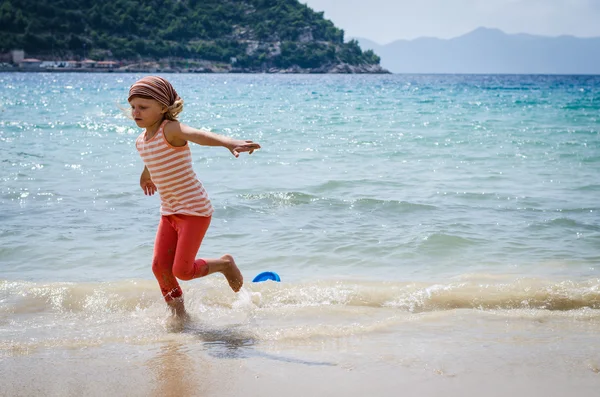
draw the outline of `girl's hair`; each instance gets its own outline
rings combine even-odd
[[[165,119],[172,121],[178,121],[177,118],[179,114],[183,111],[183,107],[184,103],[183,99],[179,98],[172,104],[172,105],[167,108],[167,112],[164,115]]]

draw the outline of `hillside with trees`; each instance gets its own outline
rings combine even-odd
[[[41,59],[72,59],[117,60],[135,62],[168,59],[174,62],[201,60],[225,64],[241,71],[263,71],[273,68],[292,68],[326,72],[334,69],[358,67],[376,72],[383,71],[379,65],[380,59],[372,50],[362,51],[357,41],[344,42],[344,32],[324,17],[322,12],[316,12],[296,0],[24,0],[0,0],[0,53],[23,48],[28,55]]]

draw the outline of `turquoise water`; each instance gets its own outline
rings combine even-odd
[[[347,277],[401,280],[419,280],[471,273],[511,273],[574,278],[597,276],[600,259],[600,77],[576,76],[313,76],[227,75],[168,75],[186,103],[182,121],[193,126],[262,143],[262,151],[236,160],[225,149],[194,146],[195,169],[207,188],[217,210],[200,255],[213,256],[228,252],[237,256],[247,278],[262,270],[276,270],[287,280]],[[128,86],[141,76],[130,74],[4,74],[0,75],[1,214],[0,222],[2,278],[13,280],[56,281],[99,281],[152,277],[149,266],[158,213],[158,199],[145,197],[137,184],[142,165],[133,144],[139,131],[118,108],[125,105]]]
[[[260,143],[262,150],[236,159],[225,149],[193,146],[194,166],[217,210],[198,256],[234,255],[247,282],[239,294],[233,294],[220,274],[182,283],[190,320],[184,325],[172,322],[150,269],[153,241],[159,217],[159,197],[145,197],[137,182],[143,166],[133,144],[140,131],[123,115],[128,87],[140,76],[132,74],[0,74],[0,350],[2,390],[9,395],[218,395],[222,396],[321,395],[333,381],[337,391],[327,395],[396,395],[399,388],[415,395],[534,395],[557,396],[597,396],[600,377],[600,76],[411,76],[167,75],[185,101],[183,123]],[[250,283],[255,274],[268,270],[279,272],[283,282]]]

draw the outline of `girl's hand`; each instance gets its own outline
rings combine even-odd
[[[262,148],[259,144],[254,142],[250,140],[233,140],[226,146],[230,151],[236,158],[239,157],[239,153],[244,152],[248,152],[251,154],[256,150]]]
[[[140,178],[140,185],[145,195],[153,195],[157,190],[156,186],[153,182],[150,176],[149,172],[143,172]]]

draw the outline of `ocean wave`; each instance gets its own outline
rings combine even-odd
[[[558,212],[571,213],[579,214],[581,213],[600,212],[600,208],[596,207],[583,207],[579,208],[562,208],[557,210]]]
[[[596,232],[600,231],[600,226],[596,224],[585,223],[571,218],[565,217],[560,217],[552,219],[533,223],[527,228],[535,230],[539,230],[556,227],[562,228],[575,229],[586,230]],[[582,211],[585,212],[591,212],[589,211]],[[568,212],[566,211],[560,211],[563,212]]]
[[[600,156],[590,156],[588,157],[583,157],[581,160],[581,162],[587,164],[591,164],[595,163],[600,162]]]
[[[405,212],[426,211],[437,210],[437,207],[433,205],[414,203],[396,200],[386,200],[370,198],[363,198],[359,199],[353,200],[351,202],[354,207],[369,210],[383,209],[396,212]]]
[[[561,109],[566,110],[573,110],[577,111],[586,110],[596,111],[600,109],[600,102],[598,101],[593,102],[591,101],[577,101],[575,102],[569,103],[565,105],[561,106]]]
[[[146,308],[153,304],[153,299],[149,297],[154,290],[152,283],[134,281],[110,283],[38,283],[15,281],[0,281],[0,291],[7,298],[0,307],[0,312],[19,313],[39,313],[52,312],[56,313],[77,312],[129,312]]]
[[[253,194],[248,194],[240,195],[241,198],[251,201],[259,201],[265,203],[270,206],[282,207],[283,206],[293,206],[309,204],[310,202],[319,199],[315,196],[300,192],[267,192],[269,193]]]
[[[412,313],[453,310],[457,309],[500,310],[531,309],[553,311],[566,311],[586,308],[600,311],[600,279],[554,281],[530,278],[505,280],[501,277],[488,277],[480,276],[475,279],[455,278],[445,283],[401,282],[329,280],[295,283],[247,283],[241,295],[232,294],[220,280],[213,279],[204,281],[202,286],[186,286],[186,297],[197,305],[233,310],[240,309],[265,310],[269,309],[330,308],[335,306],[377,308],[394,308]],[[149,308],[162,300],[153,281],[126,281],[106,283],[37,283],[0,280],[0,291],[5,297],[0,305],[0,313],[8,314],[55,313],[85,313],[138,312]]]
[[[587,185],[581,186],[573,190],[582,191],[600,191],[600,184],[589,184]]]
[[[416,286],[413,290],[385,303],[386,305],[407,310],[411,312],[438,311],[460,309],[493,310],[518,310],[529,309],[551,311],[567,311],[586,308],[595,310],[600,309],[600,280],[578,283],[568,281],[555,283],[547,283],[524,279],[511,283],[474,283],[438,284],[426,286]]]
[[[433,233],[433,234],[426,236],[419,245],[421,249],[428,250],[443,250],[470,246],[476,245],[480,242],[475,239],[463,237],[457,235],[441,233]]]
[[[498,201],[500,194],[493,192],[466,192],[458,194],[458,196],[461,200],[478,201]]]
[[[271,192],[259,194],[246,194],[237,196],[245,200],[258,202],[269,207],[288,207],[312,204],[316,203],[343,208],[350,208],[368,212],[379,210],[397,213],[402,212],[429,211],[438,209],[433,205],[414,203],[405,201],[370,198],[361,198],[349,199],[326,197],[320,197],[315,195],[299,192]],[[227,206],[234,212],[239,205]]]
[[[0,281],[0,323],[4,337],[0,344],[0,356],[18,356],[29,355],[40,349],[79,349],[119,344],[148,345],[166,341],[201,342],[210,353],[225,357],[232,353],[243,354],[239,347],[249,347],[262,342],[305,341],[368,335],[396,328],[410,329],[434,322],[445,324],[458,318],[468,326],[469,321],[480,326],[482,321],[494,328],[498,320],[503,321],[568,323],[596,329],[600,322],[600,279],[557,281],[500,277],[478,275],[474,277],[463,277],[440,283],[408,283],[375,281],[323,280],[313,282],[249,283],[237,294],[232,293],[224,279],[212,277],[184,285],[186,307],[191,319],[183,323],[171,317],[154,281],[134,280],[105,283],[36,283],[20,281]]]
[[[313,187],[314,191],[323,192],[334,191],[341,188],[352,188],[358,186],[363,186],[366,184],[374,184],[373,181],[365,180],[330,180],[317,186]]]
[[[308,189],[311,191],[323,194],[335,194],[335,192],[362,191],[368,190],[369,188],[376,189],[380,189],[383,187],[388,186],[394,189],[399,189],[404,188],[407,186],[404,182],[400,182],[397,180],[387,180],[375,178],[363,178],[359,179],[333,179],[311,187]],[[393,156],[399,153],[393,153],[389,156]],[[405,153],[401,153],[400,156],[405,156]]]
[[[297,306],[362,306],[374,308],[391,307],[413,313],[418,312],[444,311],[458,309],[497,310],[532,309],[555,311],[565,311],[585,308],[592,309],[600,309],[600,279],[578,282],[570,281],[554,282],[532,279],[520,279],[510,282],[503,282],[488,280],[482,282],[474,281],[463,281],[443,283],[405,283],[330,281],[307,284],[277,285],[262,291],[260,307]]]
[[[585,223],[568,218],[557,218],[549,222],[553,225],[566,226],[566,227],[577,228],[583,229],[591,231],[600,231],[600,225],[596,224]]]

